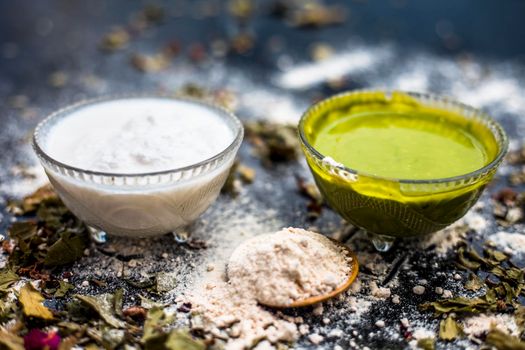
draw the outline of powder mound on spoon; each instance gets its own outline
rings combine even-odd
[[[287,228],[275,233],[260,235],[243,243],[235,250],[230,258],[227,271],[230,284],[242,289],[260,303],[269,306],[286,306],[298,301],[330,293],[344,284],[351,272],[351,258],[346,250],[333,242],[325,236],[298,228]]]

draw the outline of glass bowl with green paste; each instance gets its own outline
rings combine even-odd
[[[491,181],[508,148],[508,140],[502,127],[482,111],[447,98],[426,94],[396,91],[357,91],[339,94],[321,101],[309,108],[302,117],[299,124],[300,139],[307,161],[317,185],[328,204],[349,222],[367,231],[377,249],[381,251],[388,250],[396,238],[420,237],[441,230],[462,217],[478,199],[486,185]]]

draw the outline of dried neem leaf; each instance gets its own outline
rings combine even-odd
[[[239,175],[240,180],[245,184],[252,184],[255,178],[256,174],[256,170],[242,163],[240,163],[238,168],[237,171]]]
[[[496,302],[497,300],[493,295],[488,292],[484,297],[474,298],[459,297],[440,300],[422,304],[421,307],[424,310],[433,310],[436,314],[440,314],[454,312],[459,313],[464,312],[477,313],[489,310],[496,310],[497,308]]]
[[[16,203],[12,203],[12,205],[16,205],[19,211],[14,214],[16,215],[26,215],[35,212],[43,201],[59,201],[57,194],[54,191],[50,184],[41,187],[31,194],[23,198],[20,202]]]
[[[37,235],[38,228],[36,222],[30,221],[26,221],[24,222],[16,222],[11,225],[8,230],[8,234],[10,238],[15,240],[19,249],[24,253],[31,253],[31,242],[33,238]]]
[[[19,280],[19,276],[11,270],[5,269],[1,271],[0,272],[0,292],[4,292],[4,293],[9,291],[9,287],[14,283]]]
[[[237,177],[237,170],[239,166],[239,160],[236,159],[232,165],[232,166],[229,171],[227,178],[222,188],[221,189],[221,193],[230,195],[230,196],[234,197],[238,195],[239,191]]]
[[[89,240],[86,234],[80,234],[69,230],[64,232],[60,235],[60,239],[50,246],[45,257],[44,262],[45,265],[50,267],[68,264],[77,260],[83,256],[85,250],[88,246]]]
[[[240,190],[241,182],[244,184],[250,184],[254,181],[256,173],[254,169],[243,164],[239,160],[235,160],[235,161],[230,169],[229,173],[224,185],[221,190],[221,193],[231,195],[229,196],[235,197],[239,194]]]
[[[481,264],[477,258],[478,261],[469,260],[471,259],[465,254],[465,248],[461,246],[458,250],[458,258],[459,264],[468,269],[474,270],[474,271],[478,269],[481,265]]]
[[[477,275],[470,273],[467,281],[465,284],[465,289],[473,291],[476,291],[480,289],[484,286],[484,283]]]
[[[440,339],[448,341],[454,340],[463,334],[462,328],[450,315],[445,319],[440,321],[439,334]]]
[[[420,348],[424,350],[435,350],[435,339],[433,338],[422,338],[424,339],[419,339],[417,343],[417,347]]]
[[[190,98],[212,103],[220,106],[226,109],[231,111],[235,111],[238,104],[238,100],[235,93],[230,90],[222,88],[218,89],[209,89],[198,84],[194,83],[187,83],[180,88],[175,92],[175,96]]]
[[[18,299],[23,308],[23,312],[25,316],[39,318],[47,320],[53,320],[53,313],[46,307],[41,303],[45,300],[41,294],[33,287],[31,283],[27,282],[20,290],[20,293]]]
[[[126,324],[124,321],[118,319],[115,314],[115,296],[108,293],[93,296],[75,295],[75,297],[98,314],[102,320],[103,320],[109,325],[115,328],[125,328]]]
[[[131,63],[133,67],[142,72],[158,72],[167,69],[171,63],[171,56],[164,53],[164,52],[154,54],[150,55],[135,53],[131,56]]]
[[[203,350],[206,348],[203,342],[193,339],[187,330],[179,330],[175,329],[168,333],[164,332],[164,327],[171,323],[173,321],[173,317],[167,315],[161,307],[155,306],[148,311],[146,320],[144,326],[142,341],[146,350],[160,350],[164,349],[179,350]]]
[[[265,165],[270,166],[275,162],[287,162],[297,160],[300,153],[301,146],[298,139],[296,127],[292,125],[271,123],[267,121],[253,121],[245,123],[246,138],[254,146],[256,154],[260,157]]]
[[[499,350],[525,350],[525,342],[521,341],[519,337],[512,336],[501,331],[496,329],[492,329],[487,335],[486,339],[486,343],[493,346]]]
[[[13,332],[11,332],[2,327],[0,327],[0,348],[4,349],[13,350],[25,350],[23,337],[22,338],[18,336]]]
[[[114,295],[114,313],[120,317],[124,316],[123,315],[123,303],[124,291],[122,288],[118,288]]]
[[[346,10],[344,7],[337,5],[325,5],[321,0],[295,1],[283,0],[275,2],[273,11],[274,15],[284,18],[288,24],[295,27],[308,28],[316,28],[339,24],[344,22],[346,19]]]
[[[248,20],[253,14],[255,10],[255,4],[253,0],[230,0],[228,3],[228,9],[230,14],[239,20],[244,21]]]
[[[508,256],[504,253],[495,249],[485,248],[484,251],[489,257],[497,262],[501,262],[507,260],[508,260]]]
[[[55,292],[54,295],[55,298],[63,298],[69,291],[74,289],[74,286],[71,284],[64,281],[59,281],[59,286]]]
[[[154,308],[162,308],[163,306],[162,304],[149,299],[139,294],[139,297],[141,301],[140,306],[148,310]]]
[[[9,260],[10,266],[19,266],[20,270],[30,268],[27,272],[32,276],[39,274],[37,267],[42,265],[53,266],[70,263],[82,256],[84,250],[89,242],[86,228],[64,205],[49,186],[44,186],[31,195],[26,197],[20,205],[20,212],[24,214],[36,213],[37,219],[28,219],[13,223],[8,230],[10,236],[15,242],[17,248],[10,255]]]
[[[125,28],[119,27],[114,27],[111,31],[104,35],[100,44],[100,48],[105,51],[109,52],[113,52],[125,48],[128,44],[130,40],[130,36],[128,32]]]
[[[166,315],[162,307],[154,306],[148,311],[146,320],[144,326],[142,341],[144,342],[147,348],[148,341],[152,345],[158,342],[154,339],[164,335],[163,331],[163,327],[169,324],[173,319],[173,317]],[[163,341],[166,339],[162,339],[162,343]]]
[[[203,341],[194,339],[187,330],[172,330],[169,334],[165,342],[165,348],[171,350],[205,350],[206,346]]]

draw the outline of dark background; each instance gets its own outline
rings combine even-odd
[[[29,141],[33,127],[51,111],[87,97],[125,92],[151,92],[177,89],[176,79],[207,85],[230,85],[246,98],[251,94],[228,77],[213,80],[217,62],[224,68],[233,69],[246,79],[298,103],[299,108],[289,120],[297,120],[302,109],[314,99],[345,89],[368,87],[396,86],[399,78],[429,80],[424,90],[449,95],[486,109],[501,122],[514,141],[522,142],[525,128],[522,118],[525,111],[525,0],[441,0],[339,1],[347,10],[347,19],[342,25],[311,29],[292,28],[280,19],[270,15],[271,1],[258,1],[257,14],[250,22],[247,30],[255,36],[254,48],[243,54],[232,53],[197,65],[188,58],[188,52],[194,44],[203,45],[208,52],[211,41],[218,39],[229,40],[238,30],[228,11],[226,1],[167,1],[161,2],[121,0],[57,1],[2,1],[0,5],[0,141],[0,233],[9,224],[3,201],[11,196],[19,196],[34,186],[32,178],[13,170],[14,166],[36,166],[36,160],[32,154]],[[326,313],[334,322],[325,328],[358,329],[363,336],[354,340],[359,344],[376,348],[392,346],[397,348],[407,345],[399,336],[393,344],[390,335],[399,333],[397,325],[377,332],[373,320],[382,319],[392,323],[403,314],[421,322],[429,322],[437,328],[437,320],[427,313],[418,312],[417,304],[436,299],[437,295],[414,296],[411,290],[415,278],[409,272],[416,271],[430,280],[429,290],[437,286],[447,287],[456,293],[462,290],[462,284],[449,277],[457,271],[451,262],[439,260],[431,253],[418,251],[406,261],[412,268],[399,274],[400,287],[392,291],[407,300],[404,305],[394,306],[389,301],[375,303],[366,319],[358,325],[349,325],[348,317],[332,306]],[[287,91],[275,85],[270,77],[280,70],[278,61],[284,53],[294,62],[310,62],[311,44],[319,42],[330,44],[336,51],[369,50],[387,44],[389,55],[382,58],[381,64],[368,71],[352,73],[347,84],[338,88],[328,87],[323,83],[303,91]],[[294,175],[310,176],[300,164],[282,166],[270,170],[262,167],[245,144],[241,150],[242,161],[257,169],[257,179],[245,194],[263,208],[275,208],[275,219],[297,227],[309,227],[304,200],[297,192]],[[130,42],[127,49],[110,54],[99,51],[100,39],[115,25],[124,25],[146,5],[152,3],[161,4],[166,10],[166,19],[161,25],[152,27]],[[137,71],[129,62],[131,52],[154,53],[171,41],[177,41],[182,51],[168,71],[148,74]],[[315,224],[324,232],[332,232],[342,224],[336,214],[327,209]],[[236,207],[234,200],[221,196],[208,213],[217,217],[225,207]],[[250,100],[251,108],[238,111],[241,118],[265,117],[254,113],[265,102]],[[410,250],[401,245],[384,256],[387,262],[399,261]],[[152,240],[152,246],[169,246],[173,255],[181,253],[167,237]],[[50,76],[57,72],[64,73],[68,81],[60,88],[49,83]],[[81,262],[74,266],[79,283],[90,274]],[[497,229],[489,207],[482,211],[494,233]],[[438,348],[464,348],[472,344],[441,343]],[[279,53],[271,51],[269,43],[277,37],[281,47]],[[86,86],[86,76],[95,76],[99,85]],[[306,317],[313,327],[322,327],[319,319]],[[103,264],[110,259],[99,254],[92,257]],[[327,340],[324,345],[331,350],[337,340]],[[207,16],[203,8],[214,9],[215,16]],[[481,201],[489,203],[490,194],[486,194]],[[108,272],[107,278],[123,284]],[[498,187],[503,180],[499,175],[495,182]],[[367,335],[371,329],[377,333],[373,338]],[[309,346],[303,338],[298,346]],[[436,271],[448,273],[438,278]],[[273,186],[269,194],[267,185]]]

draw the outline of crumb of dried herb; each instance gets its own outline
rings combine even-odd
[[[321,0],[299,1],[295,2],[283,0],[275,2],[273,10],[273,14],[284,19],[291,26],[303,28],[316,28],[339,24],[344,22],[346,19],[346,10],[344,7],[337,5],[325,5]]]
[[[154,72],[158,72],[167,69],[171,63],[171,56],[163,52],[158,53],[149,55],[137,53],[132,54],[131,59],[131,63],[133,67],[140,71],[145,73]]]
[[[57,88],[61,88],[65,86],[68,82],[69,81],[69,77],[67,73],[63,71],[58,71],[51,73],[51,74],[48,78],[48,84],[52,87]]]
[[[465,289],[473,291],[476,291],[480,289],[484,286],[484,282],[476,275],[472,273],[470,273],[467,281],[465,284]]]
[[[121,27],[114,27],[111,31],[104,35],[100,44],[101,49],[108,52],[113,52],[125,48],[128,44],[130,40],[130,36],[127,30]]]
[[[441,320],[439,328],[439,335],[440,339],[448,341],[454,340],[461,336],[463,333],[462,327],[455,320],[452,316],[449,316],[445,319]]]
[[[5,293],[9,291],[12,284],[19,280],[19,276],[15,273],[12,271],[8,269],[4,269],[0,271],[0,292]]]
[[[218,105],[228,110],[233,111],[237,108],[238,101],[235,93],[225,88],[211,90],[204,87],[200,85],[193,83],[187,83],[180,88],[175,92],[175,96],[190,98],[200,100],[214,104]]]
[[[59,281],[59,286],[55,292],[54,295],[55,298],[62,298],[67,295],[68,292],[74,289],[74,286],[71,284],[64,281]]]
[[[235,197],[239,194],[240,190],[241,183],[246,184],[250,184],[254,181],[256,174],[256,170],[243,164],[239,160],[235,160],[235,161],[230,169],[228,176],[221,190],[221,193],[231,195],[229,196]]]
[[[521,339],[517,337],[512,336],[501,331],[496,329],[492,329],[487,335],[485,342],[490,345],[494,346],[497,350],[525,350],[525,342],[521,341]]]
[[[0,327],[0,348],[4,349],[13,350],[26,350],[24,346],[24,340],[13,332],[2,327]]]
[[[297,160],[300,153],[301,146],[298,139],[296,126],[291,125],[274,123],[266,121],[252,121],[245,124],[246,137],[253,146],[257,155],[260,157],[264,165],[269,166],[276,162],[287,162]]]
[[[425,350],[434,350],[435,348],[435,339],[433,338],[421,338],[423,339],[419,339],[417,343],[417,347],[422,349]]]

